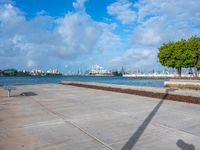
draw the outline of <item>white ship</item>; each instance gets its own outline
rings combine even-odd
[[[89,71],[89,75],[95,75],[99,76],[104,75],[112,75],[112,74],[102,67],[96,64],[94,66],[93,65]]]

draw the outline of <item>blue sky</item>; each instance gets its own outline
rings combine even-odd
[[[96,0],[61,0],[57,1],[51,0],[0,0],[0,69],[9,68],[25,69],[30,70],[36,68],[46,70],[50,68],[57,68],[65,73],[70,70],[75,71],[79,69],[85,70],[89,68],[94,64],[98,64],[108,69],[120,69],[122,66],[128,70],[143,70],[162,69],[157,59],[157,49],[163,43],[172,40],[177,40],[181,38],[188,38],[194,35],[200,36],[200,0],[180,0],[176,1],[172,0],[109,0],[102,1]]]

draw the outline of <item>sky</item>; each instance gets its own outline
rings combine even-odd
[[[200,36],[200,0],[106,0],[30,0],[0,0],[0,69],[11,68],[31,70],[32,69],[39,69],[46,70],[50,68],[56,68],[63,72],[88,69],[95,64],[102,66],[107,69],[119,69],[123,67],[127,70],[162,70],[163,68],[159,63],[157,57],[158,48],[165,42],[178,40],[182,38],[187,39],[192,36]]]

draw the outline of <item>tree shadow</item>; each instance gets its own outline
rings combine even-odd
[[[158,104],[154,107],[154,108],[142,123],[138,128],[133,134],[130,138],[122,148],[121,150],[131,150],[135,145],[147,127],[152,120],[153,118],[156,114],[159,109],[163,103],[165,99],[168,95],[170,91],[174,91],[177,89],[166,89],[165,94]]]
[[[195,150],[195,146],[192,144],[188,144],[181,139],[179,139],[176,143],[177,146],[182,150]]]

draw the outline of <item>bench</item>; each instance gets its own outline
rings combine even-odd
[[[11,94],[11,90],[16,90],[16,87],[14,86],[5,86],[4,89],[5,90],[9,91],[8,92],[8,96],[9,98]]]

